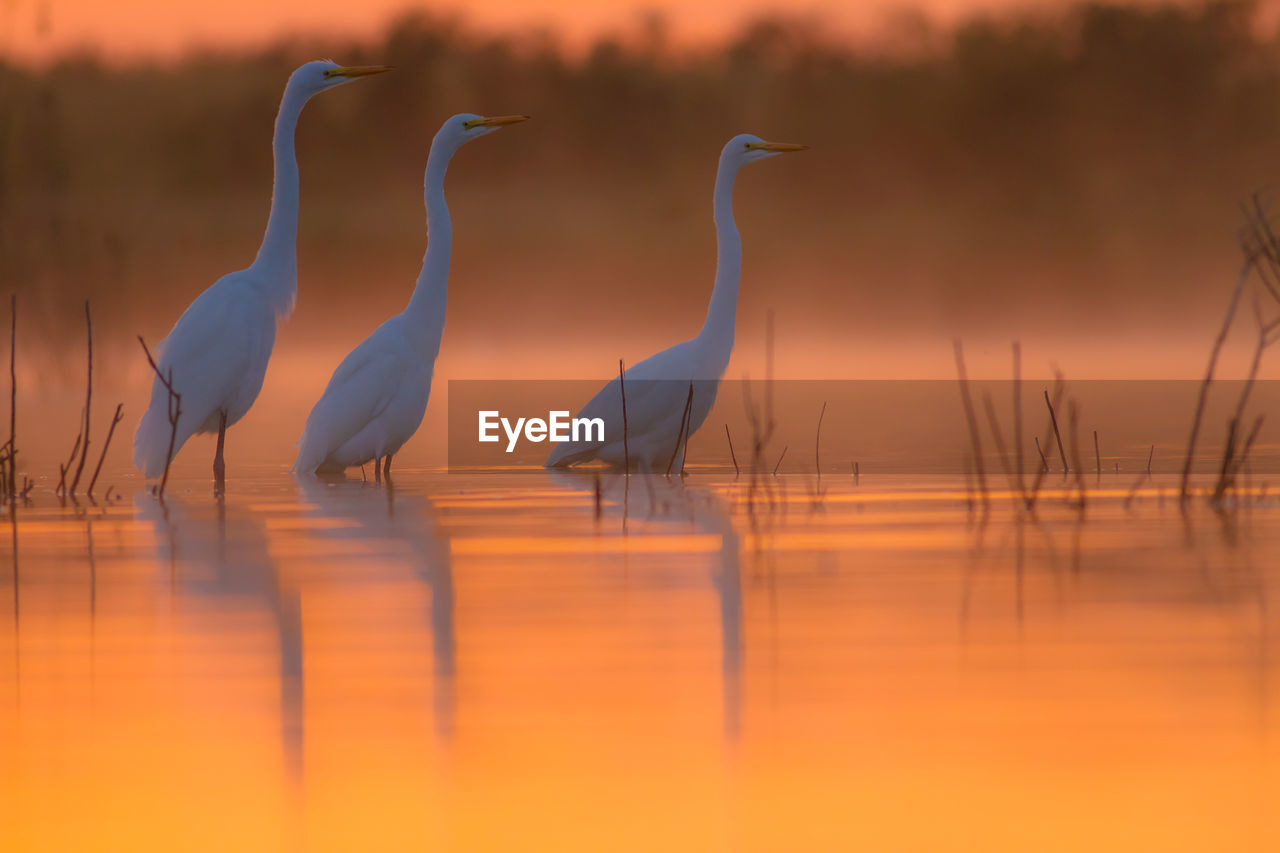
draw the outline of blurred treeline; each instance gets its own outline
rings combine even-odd
[[[950,31],[906,30],[884,44],[851,46],[812,22],[760,19],[723,44],[690,50],[671,47],[660,20],[572,52],[544,33],[479,34],[448,18],[410,17],[393,23],[381,44],[297,41],[246,54],[198,54],[175,64],[109,64],[80,56],[41,70],[0,67],[0,289],[22,293],[28,326],[53,339],[78,332],[80,299],[92,297],[104,333],[130,344],[139,330],[157,339],[200,288],[251,261],[265,223],[271,178],[270,130],[284,81],[299,62],[325,55],[345,63],[390,62],[399,71],[321,95],[303,113],[297,141],[302,172],[301,291],[292,340],[351,344],[407,299],[424,245],[421,178],[428,143],[444,117],[459,111],[532,114],[536,119],[465,148],[450,171],[456,243],[449,334],[470,342],[560,340],[566,331],[669,341],[698,329],[714,266],[710,197],[715,160],[725,139],[740,131],[812,145],[812,151],[753,168],[739,183],[737,207],[747,252],[740,322],[756,325],[773,308],[784,327],[832,337],[1035,323],[1081,323],[1085,329],[1200,328],[1206,308],[1216,312],[1235,269],[1236,201],[1280,179],[1280,53],[1274,33],[1261,31],[1255,3],[1157,6],[1088,4],[1057,12],[974,19]]]

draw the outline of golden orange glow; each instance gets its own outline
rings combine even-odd
[[[557,555],[587,554],[670,553],[709,553],[719,551],[722,546],[720,537],[709,535],[667,536],[651,535],[640,538],[618,536],[583,538],[549,536],[545,537],[495,537],[475,539],[462,537],[451,539],[451,552],[458,556],[484,555],[489,556],[524,554]]]
[[[1280,850],[1280,558],[1280,346],[1280,256],[1264,229],[1242,234],[1236,194],[1280,176],[1280,128],[1259,105],[1280,105],[1275,8],[1183,0],[1115,0],[1058,14],[1068,0],[444,0],[0,0],[6,70],[0,78],[0,215],[0,266],[14,297],[16,451],[30,499],[0,500],[0,851],[373,851]],[[272,356],[258,397],[225,437],[192,436],[158,484],[131,465],[134,431],[155,382],[137,337],[161,346],[196,367],[183,404],[207,427],[252,396],[234,355]],[[622,474],[603,465],[544,469],[555,428],[483,434],[490,410],[526,421],[581,408],[625,367]],[[334,443],[395,458],[313,478],[294,470],[305,422],[335,372],[358,391],[311,421],[366,425]],[[537,119],[457,153],[442,224],[440,147],[423,177],[433,136],[450,146],[483,133],[454,112]],[[307,64],[277,112],[286,78],[319,44],[337,63],[394,63],[398,70],[349,87]],[[744,131],[813,145],[731,182],[736,166],[764,157],[723,140]],[[678,375],[686,411],[673,431],[664,394],[644,394],[644,370]],[[66,483],[72,445],[103,469],[96,494]],[[253,258],[275,198],[266,260],[194,304],[202,290]],[[190,304],[213,319],[188,348],[169,330]],[[1216,376],[1201,386],[1208,348],[1229,304]],[[422,305],[390,323],[380,355],[358,344],[407,303]],[[724,376],[694,422],[694,380]],[[215,493],[209,471],[216,441],[229,478]],[[426,245],[449,246],[415,286]],[[286,324],[282,311],[297,257],[297,301]],[[245,304],[263,316],[214,333]],[[105,424],[118,401],[124,415],[108,451]]]
[[[627,538],[615,506],[598,520],[581,492],[558,493],[531,475],[406,480],[394,494],[355,482],[274,497],[276,485],[221,510],[193,499],[160,510],[146,499],[97,518],[44,508],[21,527],[21,605],[0,634],[0,836],[6,849],[526,847],[531,838],[560,849],[1266,849],[1278,840],[1275,669],[1258,656],[1264,616],[1229,586],[1254,570],[1237,563],[1208,600],[1196,556],[1167,537],[1167,522],[1151,503],[1135,513],[1100,495],[1087,525],[1079,570],[1065,576],[1049,541],[1076,515],[1048,496],[1037,534],[1028,536],[1023,567],[1002,549],[1008,517],[993,518],[987,542],[976,549],[960,490],[831,489],[832,512],[809,513],[797,507],[758,519],[774,531],[754,538],[745,515],[726,515],[693,486],[687,504],[634,519]],[[1116,542],[1147,534],[1151,600],[1136,592],[1130,576],[1101,569]],[[541,508],[510,511],[491,504],[502,489]],[[1215,520],[1193,518],[1197,537],[1215,554]],[[505,532],[505,522],[566,531],[553,537]],[[681,502],[681,487],[655,482],[659,500]],[[447,511],[422,498],[424,485],[450,496]],[[727,549],[724,530],[740,526],[740,548]],[[1275,545],[1258,527],[1253,548]]]
[[[227,0],[217,3],[175,2],[168,0],[58,0],[58,2],[15,2],[11,17],[12,46],[21,56],[44,59],[84,48],[118,58],[152,55],[172,57],[193,48],[256,46],[285,36],[338,34],[360,38],[378,36],[395,16],[417,9],[439,11],[441,6],[404,0],[265,0]],[[444,7],[445,13],[460,12],[464,19],[486,29],[517,30],[533,27],[549,27],[576,42],[604,32],[633,26],[640,20],[635,3],[625,0],[462,0]],[[641,8],[667,16],[676,35],[691,40],[722,36],[748,19],[777,6],[768,2],[741,3],[730,0],[706,0],[693,4],[669,0],[652,0]],[[899,0],[878,0],[854,4],[786,4],[790,13],[816,13],[854,32],[881,27],[901,6]],[[974,11],[1007,9],[1023,5],[1023,0],[918,0],[910,5],[943,22]]]

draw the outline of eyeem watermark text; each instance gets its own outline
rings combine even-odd
[[[495,410],[480,410],[478,414],[478,441],[492,443],[500,441],[499,428],[505,433],[507,440],[505,452],[512,453],[521,437],[528,441],[536,443],[547,441],[557,443],[585,441],[604,441],[604,418],[571,418],[568,410],[550,411],[546,420],[539,418],[516,418],[514,423]]]

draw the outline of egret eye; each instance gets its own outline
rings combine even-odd
[[[324,78],[329,79],[335,76],[338,69],[326,69],[323,73]]]

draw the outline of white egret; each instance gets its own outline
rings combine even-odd
[[[304,106],[313,95],[359,78],[391,70],[386,66],[341,66],[329,61],[311,61],[294,70],[285,88],[273,131],[274,183],[268,225],[256,258],[249,268],[223,276],[193,301],[158,348],[157,367],[181,396],[181,411],[173,439],[173,454],[195,433],[218,433],[214,465],[215,480],[221,485],[225,474],[223,451],[226,428],[245,416],[260,392],[275,339],[277,321],[287,318],[294,308],[297,290],[297,236],[299,197],[299,179],[294,140],[296,123]],[[150,404],[139,423],[134,439],[133,462],[149,478],[161,475],[168,457],[171,435],[168,391],[157,376],[153,381]]]
[[[522,115],[487,117],[461,113],[448,119],[433,138],[425,171],[424,189],[429,241],[413,294],[404,311],[388,319],[341,361],[307,419],[293,470],[297,473],[336,472],[374,460],[376,477],[390,473],[391,458],[419,428],[428,402],[433,371],[444,329],[453,227],[443,189],[449,161],[463,144],[499,129],[529,119]]]
[[[620,378],[615,377],[582,408],[578,418],[604,418],[607,431],[603,441],[560,442],[545,464],[549,467],[566,467],[575,463],[596,460],[621,468],[629,460],[633,469],[664,472],[674,462],[677,471],[683,463],[683,441],[700,427],[710,412],[720,380],[732,354],[741,264],[741,241],[732,210],[733,187],[741,166],[783,153],[806,150],[808,146],[765,141],[749,133],[733,137],[721,151],[713,199],[718,252],[715,282],[704,325],[694,337],[628,367]],[[623,427],[623,389],[625,393],[625,442]]]

